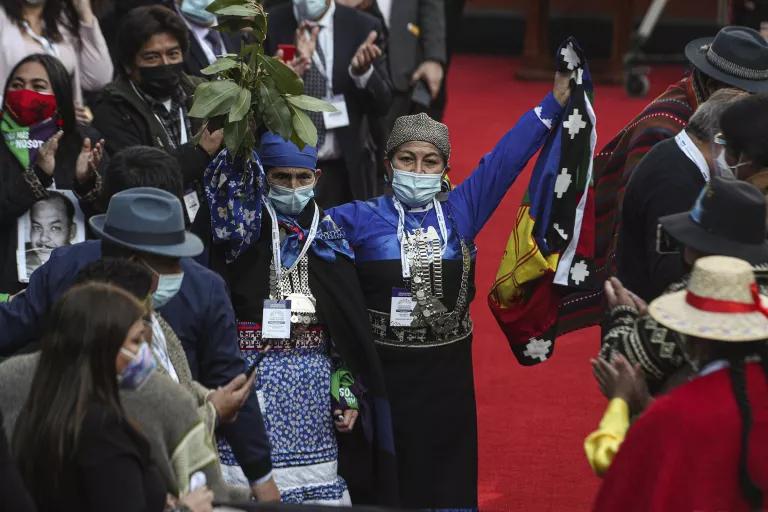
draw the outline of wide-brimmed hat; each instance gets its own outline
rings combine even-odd
[[[751,265],[744,260],[723,256],[708,256],[696,261],[686,290],[661,296],[652,302],[649,308],[650,315],[658,322],[668,328],[683,334],[711,340],[729,342],[747,342],[768,339],[768,297],[760,296]]]
[[[701,38],[692,41],[685,47],[685,55],[692,65],[706,75],[729,85],[749,92],[756,93],[768,91],[768,44],[758,31],[747,27],[737,26],[728,26],[721,29],[715,37]]]
[[[180,200],[171,193],[155,188],[142,187],[125,190],[114,195],[110,200],[106,214],[96,215],[89,220],[90,226],[99,237],[116,245],[141,252],[169,257],[193,257],[201,254],[204,248],[202,242],[196,235],[186,232],[183,212]]]
[[[659,221],[663,228],[674,238],[689,247],[703,253],[729,256],[743,259],[754,265],[768,262],[768,246],[766,224],[766,200],[764,195],[755,187],[745,182],[726,177],[714,177],[702,190],[692,210],[687,212],[661,217]]]

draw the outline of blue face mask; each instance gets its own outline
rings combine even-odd
[[[214,0],[183,0],[180,10],[183,15],[191,22],[205,27],[212,26],[217,20],[216,15],[207,11],[206,9]]]
[[[156,367],[156,363],[149,346],[146,342],[142,342],[138,351],[134,354],[125,348],[121,348],[120,352],[131,359],[129,363],[118,376],[118,384],[120,388],[130,390],[137,390],[147,381]]]
[[[153,294],[153,308],[160,308],[167,304],[173,297],[177,295],[182,285],[184,274],[183,272],[176,274],[159,274],[157,289]]]
[[[293,0],[293,7],[296,18],[301,21],[305,20],[316,21],[320,19],[327,9],[328,7],[326,0]]]
[[[416,173],[398,170],[393,167],[393,173],[392,188],[395,196],[399,201],[412,208],[422,206],[432,200],[441,189],[442,181],[442,174],[428,174]]]
[[[297,215],[302,212],[308,203],[314,196],[314,184],[293,189],[277,185],[270,185],[268,197],[277,211],[286,215]]]

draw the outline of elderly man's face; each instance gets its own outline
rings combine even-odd
[[[391,166],[396,169],[403,171],[426,174],[442,174],[446,169],[446,164],[444,159],[436,146],[428,142],[416,141],[412,141],[403,144],[395,151],[390,162]]]
[[[72,219],[67,217],[67,210],[60,200],[48,200],[35,203],[30,212],[31,223],[30,241],[34,249],[54,249],[65,245],[69,245],[74,237],[75,225]]]
[[[274,167],[267,170],[267,179],[270,185],[276,185],[293,189],[315,185],[317,178],[319,175],[319,170],[312,170],[303,168],[283,167]]]

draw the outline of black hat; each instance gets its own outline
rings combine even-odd
[[[768,262],[768,241],[766,241],[766,197],[755,187],[748,183],[725,177],[714,177],[702,190],[692,210],[687,212],[661,217],[658,221],[668,233],[686,246],[703,253],[741,258],[754,265]]]
[[[685,55],[692,65],[704,74],[729,85],[753,93],[768,92],[768,44],[761,34],[752,28],[737,26],[728,26],[721,29],[714,38],[702,38],[692,41],[686,46]]]
[[[166,191],[154,188],[141,187],[122,191],[114,195],[108,204],[107,213],[93,216],[89,221],[91,227],[98,237],[123,247],[146,253],[176,258],[197,256],[203,252],[203,244],[196,235],[186,232],[183,212],[180,200],[174,195]]]

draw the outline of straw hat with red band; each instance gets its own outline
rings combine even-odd
[[[759,293],[751,265],[745,261],[736,258],[721,256],[711,256],[697,259],[691,274],[687,290],[661,296],[652,302],[649,308],[650,315],[658,322],[666,327],[683,334],[711,340],[727,342],[747,342],[768,339],[768,297]]]

